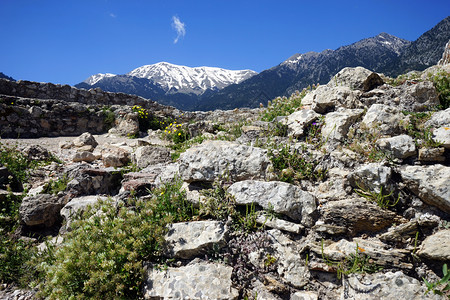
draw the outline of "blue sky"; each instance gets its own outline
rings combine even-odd
[[[293,54],[337,48],[385,32],[412,41],[450,14],[450,0],[350,0],[333,1],[233,0],[177,0],[11,0],[0,0],[0,71],[17,79],[66,84],[77,84],[93,74],[102,73],[124,74],[137,67],[162,61],[193,67],[200,66],[211,66],[232,69],[252,69],[259,72],[279,64]]]

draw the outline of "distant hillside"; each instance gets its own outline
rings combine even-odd
[[[7,79],[13,81],[17,81],[11,77],[8,76],[1,72],[0,73],[0,78]]]

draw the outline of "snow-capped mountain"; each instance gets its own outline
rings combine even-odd
[[[100,73],[93,75],[88,78],[85,80],[83,82],[89,85],[93,85],[100,81],[101,80],[105,78],[108,78],[116,76],[116,74],[106,73]]]
[[[250,70],[230,70],[213,67],[191,67],[176,65],[165,62],[161,62],[156,64],[142,66],[131,71],[126,75],[136,77],[149,79],[158,84],[168,93],[187,93],[202,94],[207,90],[219,90],[231,84],[239,83],[257,74],[257,72]]]

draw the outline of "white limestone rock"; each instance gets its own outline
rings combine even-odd
[[[144,283],[143,293],[144,299],[213,299],[222,300],[237,299],[239,294],[232,286],[231,275],[234,268],[216,263],[200,262],[177,268],[170,267],[164,270],[150,268],[147,272],[146,279]]]
[[[182,179],[187,182],[201,181],[202,182],[211,182],[220,177],[227,177],[234,181],[250,179],[265,179],[269,177],[268,173],[268,169],[271,164],[267,154],[267,150],[226,141],[206,141],[201,144],[193,147],[181,154],[177,163],[179,164],[179,173]]]
[[[288,183],[276,181],[267,182],[261,181],[247,180],[234,183],[228,188],[228,192],[235,197],[236,203],[241,205],[254,203],[266,209],[272,208],[276,212],[287,216],[293,220],[299,222],[303,225],[309,227],[313,225],[313,221],[316,210],[316,198],[308,192],[302,190],[298,187]]]
[[[217,221],[197,221],[193,222],[176,223],[169,225],[168,232],[165,237],[165,241],[169,244],[169,255],[173,257],[186,259],[198,256],[206,250],[212,248],[213,244],[220,245],[225,245],[228,232],[228,229],[223,222]]]

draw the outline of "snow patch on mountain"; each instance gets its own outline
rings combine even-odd
[[[94,85],[95,84],[99,81],[105,78],[114,77],[116,76],[116,74],[108,73],[99,73],[94,75],[93,75],[88,78],[87,79],[82,82],[84,82],[90,85]]]

